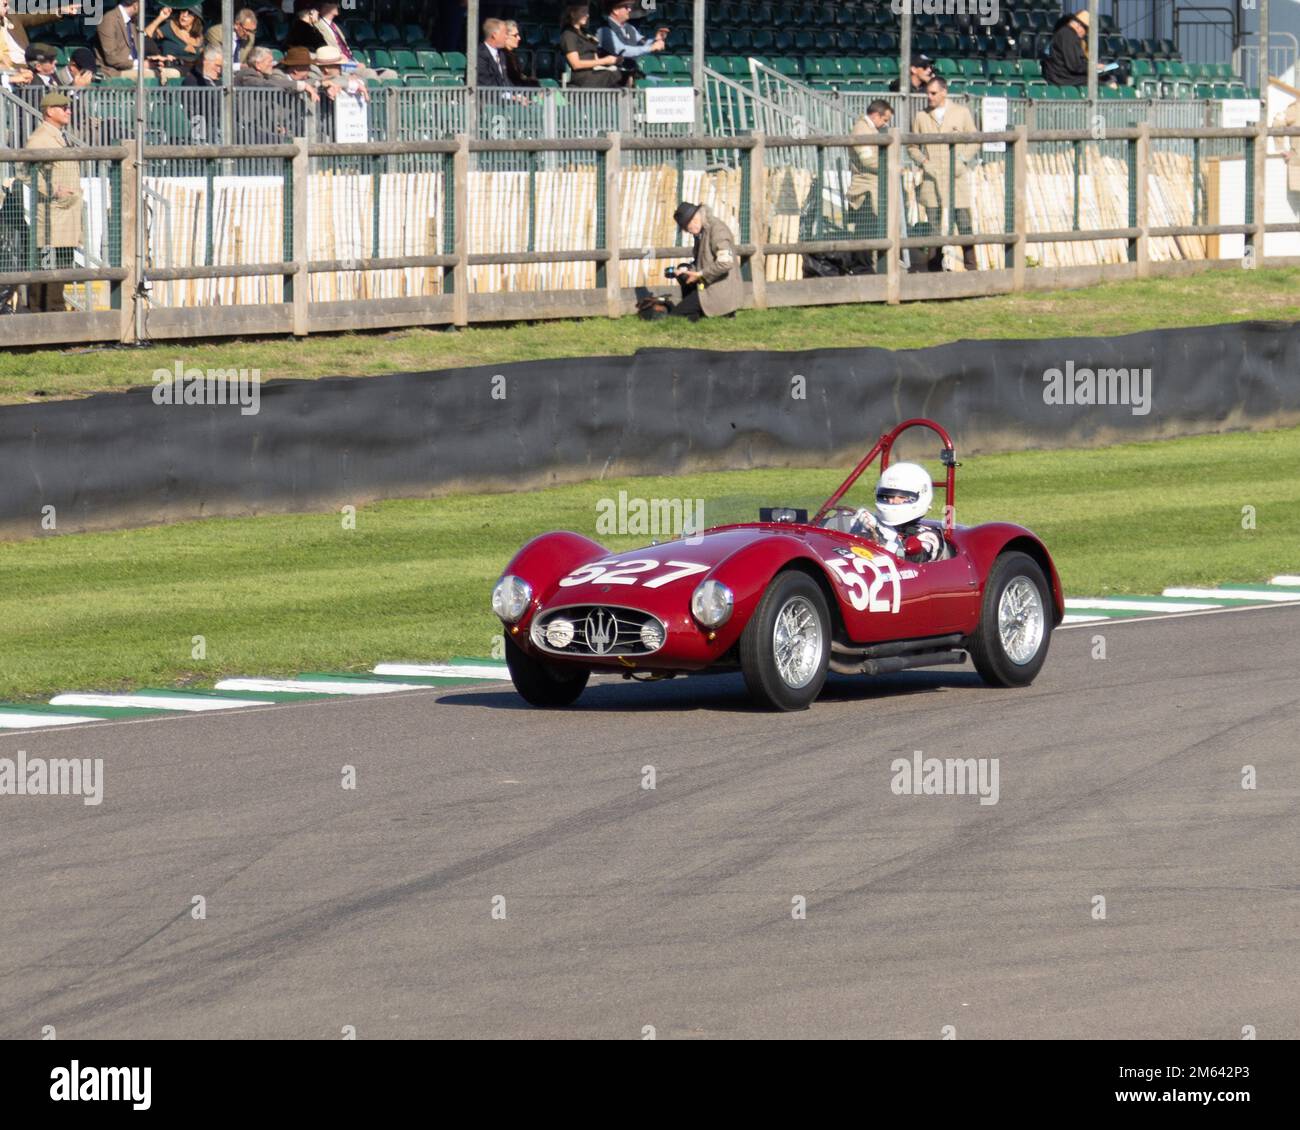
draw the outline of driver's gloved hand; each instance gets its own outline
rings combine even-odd
[[[849,531],[852,534],[875,538],[879,536],[879,526],[875,515],[867,508],[860,508],[855,515]]]

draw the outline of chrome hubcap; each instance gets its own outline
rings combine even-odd
[[[815,676],[819,667],[823,648],[823,635],[821,623],[814,607],[806,598],[797,596],[786,601],[776,616],[773,637],[773,652],[778,673],[785,684],[792,689],[799,689],[809,684]]]
[[[999,601],[998,622],[1001,644],[1008,658],[1017,665],[1025,665],[1034,659],[1043,641],[1045,621],[1042,599],[1037,587],[1028,577],[1020,576],[1013,579],[1006,587]]]

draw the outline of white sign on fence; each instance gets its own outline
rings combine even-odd
[[[1230,99],[1222,101],[1222,128],[1242,128],[1259,123],[1260,114],[1260,101],[1245,99]]]
[[[981,132],[1004,132],[1007,128],[1009,109],[1009,101],[1007,97],[994,97],[986,96],[982,99]],[[1006,142],[984,142],[983,152],[1005,152]]]
[[[693,88],[685,87],[650,87],[645,89],[646,122],[650,124],[677,123],[693,124],[695,120],[695,92]]]
[[[363,97],[358,94],[340,93],[334,101],[335,142],[346,143],[367,142],[369,138],[368,133],[368,112],[367,103]]]

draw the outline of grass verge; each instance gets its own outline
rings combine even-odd
[[[641,348],[670,347],[722,350],[795,350],[863,346],[908,350],[965,339],[1033,339],[1081,336],[1113,336],[1146,330],[1257,320],[1300,321],[1300,270],[1214,271],[1188,277],[1117,283],[1079,290],[1012,295],[957,301],[815,307],[740,312],[736,318],[692,324],[648,323],[636,319],[538,322],[451,331],[414,329],[381,334],[339,334],[296,340],[286,338],[162,343],[147,349],[89,347],[0,352],[0,403],[18,403],[149,384],[156,368],[170,370],[178,359],[187,367],[258,369],[262,378],[367,375],[497,364],[547,358],[630,354]]]
[[[516,548],[535,534],[562,527],[596,536],[597,503],[626,490],[631,497],[702,498],[708,524],[756,518],[758,505],[818,505],[838,483],[845,469],[821,470],[766,470],[584,483],[525,495],[490,495],[379,503],[358,511],[355,530],[345,530],[337,513],[212,520],[115,533],[72,535],[0,545],[1,699],[45,696],[60,691],[179,684],[205,685],[226,674],[284,675],[304,670],[367,669],[375,662],[487,654],[499,626],[488,610],[489,587]],[[1237,433],[1070,452],[1029,452],[974,458],[958,472],[957,516],[966,525],[999,518],[1021,522],[1040,534],[1054,554],[1068,593],[1157,593],[1164,585],[1257,581],[1300,570],[1300,525],[1293,520],[1300,501],[1300,428],[1261,433]],[[601,539],[617,550],[647,543],[645,536]],[[203,636],[206,658],[194,660],[195,636]]]

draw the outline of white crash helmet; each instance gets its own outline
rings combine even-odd
[[[876,488],[876,509],[884,522],[892,526],[900,526],[918,520],[928,512],[933,500],[933,485],[929,473],[921,466],[911,463],[896,463],[889,466],[881,475]],[[901,496],[906,500],[901,503],[892,503],[886,500],[895,496]]]

